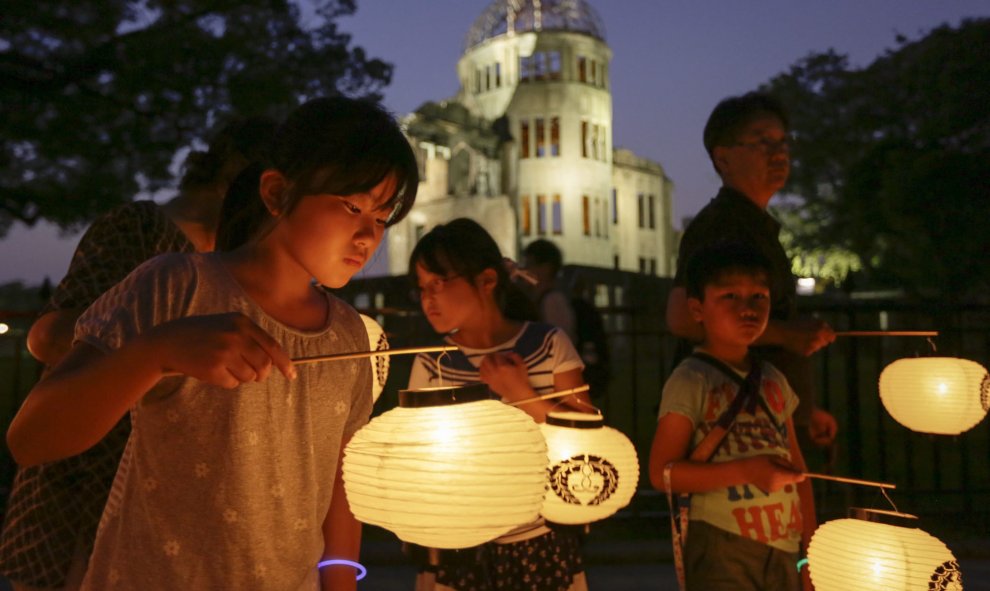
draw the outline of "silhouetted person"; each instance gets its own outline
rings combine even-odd
[[[680,244],[674,286],[669,296],[666,317],[671,332],[694,343],[700,342],[704,334],[703,327],[689,315],[684,276],[687,261],[701,248],[723,240],[739,241],[752,245],[771,261],[771,305],[769,325],[756,343],[758,354],[782,371],[802,402],[793,416],[799,435],[819,446],[831,445],[837,429],[835,419],[826,411],[816,408],[810,355],[833,341],[836,335],[828,324],[818,319],[798,316],[796,308],[796,283],[791,271],[791,263],[778,238],[780,225],[766,210],[769,201],[785,184],[789,175],[790,155],[788,118],[782,105],[770,96],[758,92],[722,100],[712,112],[704,130],[704,145],[723,184],[717,196],[699,212],[686,229]]]

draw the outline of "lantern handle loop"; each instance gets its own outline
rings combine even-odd
[[[937,353],[937,348],[935,343],[933,339],[933,337],[927,337],[926,340],[931,347],[933,353]]]
[[[893,501],[887,493],[886,488],[880,488],[880,492],[893,508],[895,512],[900,513],[899,509],[898,509]]]
[[[438,377],[438,385],[442,387],[444,384],[442,365],[441,360],[446,356],[450,361],[448,350],[444,350],[437,356],[436,361],[436,366]]]

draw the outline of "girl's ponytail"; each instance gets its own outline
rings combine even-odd
[[[255,162],[250,164],[239,173],[229,185],[221,210],[215,245],[216,251],[229,251],[239,247],[260,236],[274,222],[259,194],[260,179],[265,167],[261,162]]]

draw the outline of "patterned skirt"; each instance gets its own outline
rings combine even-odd
[[[585,588],[581,552],[582,536],[578,528],[553,528],[549,533],[522,541],[505,544],[491,542],[473,549],[453,552],[441,551],[439,565],[424,567],[416,587],[417,591],[434,589],[438,591],[449,589],[460,591],[572,591]]]

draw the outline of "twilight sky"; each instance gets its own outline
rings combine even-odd
[[[894,45],[896,33],[915,40],[940,23],[958,24],[963,17],[990,16],[990,5],[984,0],[832,0],[805,2],[786,0],[715,0],[691,1],[627,0],[589,0],[601,16],[613,55],[610,71],[613,100],[615,144],[661,163],[674,182],[674,220],[696,213],[714,194],[719,184],[701,144],[701,130],[711,109],[723,97],[752,90],[810,52],[831,49],[850,56],[851,66],[862,67]],[[340,29],[353,33],[353,43],[396,66],[392,83],[385,91],[385,105],[399,116],[410,112],[426,101],[452,97],[458,89],[455,67],[468,29],[488,4],[487,0],[359,0],[356,16],[339,20]],[[64,274],[79,235],[61,238],[56,228],[40,224],[30,230],[19,224],[0,243],[0,284],[17,280],[36,285],[47,275],[56,283]]]

